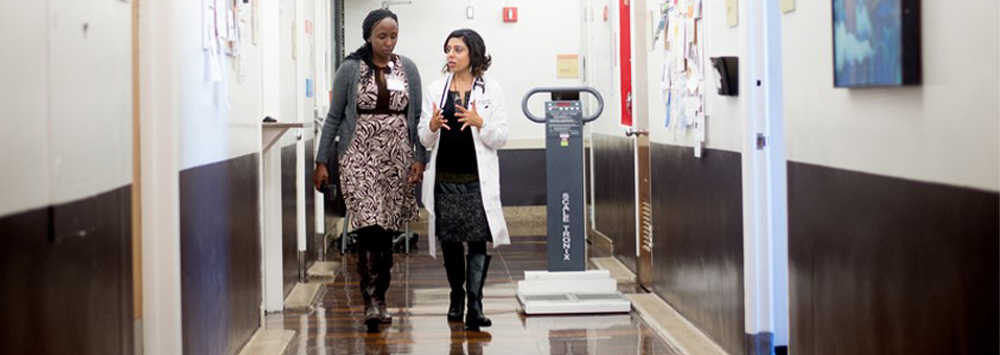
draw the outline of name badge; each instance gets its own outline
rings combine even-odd
[[[489,109],[490,105],[490,100],[488,99],[480,99],[480,100],[476,102],[476,106],[480,108],[487,109]]]
[[[389,90],[396,91],[404,91],[405,89],[405,85],[403,81],[398,79],[388,79],[386,83]]]

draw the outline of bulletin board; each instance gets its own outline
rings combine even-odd
[[[696,156],[700,156],[700,151],[705,139],[705,67],[709,65],[704,56],[705,38],[705,26],[702,16],[702,0],[660,0],[658,23],[654,30],[654,43],[658,43],[660,38],[664,39],[662,48],[653,48],[664,51],[664,57],[660,79],[660,90],[665,108],[665,114],[662,118],[664,127],[675,134],[693,133]]]

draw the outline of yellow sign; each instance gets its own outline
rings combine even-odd
[[[727,22],[728,27],[736,27],[739,21],[738,18],[738,4],[737,0],[726,0]]]
[[[795,10],[795,0],[781,0],[781,11],[787,13]]]
[[[557,55],[557,79],[575,79],[579,78],[579,62],[578,55],[572,54],[574,55]]]

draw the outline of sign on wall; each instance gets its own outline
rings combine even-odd
[[[574,54],[568,55],[557,55],[557,79],[579,79],[579,60],[578,55]]]

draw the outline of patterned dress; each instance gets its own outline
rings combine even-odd
[[[377,225],[389,230],[402,231],[407,223],[416,221],[419,216],[414,187],[406,181],[413,161],[413,149],[409,138],[406,113],[409,102],[408,89],[409,85],[399,57],[393,57],[393,63],[386,68],[371,68],[362,61],[361,65],[357,99],[358,121],[354,136],[347,150],[340,159],[341,181],[352,230]],[[386,76],[384,81],[377,80],[381,71]]]

